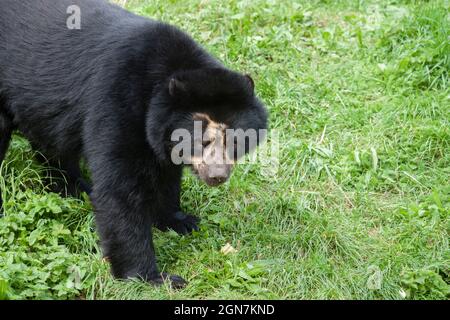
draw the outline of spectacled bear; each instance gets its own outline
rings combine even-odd
[[[197,229],[199,219],[180,210],[180,184],[183,165],[173,163],[170,156],[174,143],[171,139],[171,132],[182,127],[191,133],[194,120],[205,122],[206,128],[222,132],[225,128],[258,130],[267,128],[267,110],[255,95],[253,80],[248,76],[230,70],[209,54],[189,36],[174,26],[138,16],[103,0],[0,0],[0,164],[4,158],[13,131],[18,130],[52,167],[56,167],[65,173],[67,192],[71,194],[81,190],[89,194],[95,212],[96,224],[104,254],[110,262],[113,275],[119,278],[137,277],[156,284],[169,280],[175,288],[186,284],[181,277],[158,272],[152,237],[152,225],[162,230],[172,229],[183,235]],[[217,185],[229,178],[231,166],[208,164],[201,158],[190,165],[195,173],[209,185]],[[74,5],[79,8],[79,28],[68,28],[68,8]],[[79,161],[85,159],[90,175],[91,182],[85,181],[80,172]]]

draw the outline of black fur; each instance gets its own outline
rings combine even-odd
[[[113,275],[120,278],[139,277],[157,284],[168,277],[177,285],[184,285],[183,278],[158,273],[152,239],[151,226],[164,230],[171,228],[181,233],[187,233],[197,229],[198,218],[182,213],[180,209],[180,183],[182,168],[171,163],[169,155],[171,144],[169,139],[172,129],[191,126],[192,112],[204,112],[233,128],[266,128],[267,115],[265,110],[253,93],[253,81],[248,77],[228,70],[184,33],[172,26],[140,17],[101,0],[0,0],[0,162],[4,157],[13,130],[18,129],[44,157],[65,171],[69,186],[80,187],[90,194],[95,210],[97,227],[105,254],[111,262]],[[74,4],[81,8],[81,30],[69,30],[66,25],[67,7]],[[92,188],[80,177],[79,162],[81,157],[85,159],[91,174]]]

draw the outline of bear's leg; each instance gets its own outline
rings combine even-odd
[[[129,120],[129,113],[110,113],[108,106],[105,116],[95,110],[105,110],[105,108],[94,108],[84,129],[83,140],[83,153],[90,171],[93,186],[90,198],[94,208],[97,229],[105,259],[110,262],[112,274],[120,279],[139,278],[154,284],[161,284],[166,280],[170,281],[172,287],[180,288],[186,285],[186,281],[178,276],[159,273],[153,243],[152,228],[156,217],[165,203],[165,192],[161,193],[161,188],[164,188],[166,174],[158,171],[158,165],[146,148],[149,148],[139,128],[133,129],[125,120]],[[131,120],[136,121],[133,115]]]
[[[96,222],[102,245],[104,255],[106,260],[110,262],[113,275],[118,278],[124,279],[133,278],[140,278],[154,284],[162,284],[165,280],[169,280],[174,288],[180,288],[186,285],[185,280],[178,276],[174,276],[158,272],[152,237],[151,225],[152,226],[151,216],[148,212],[148,208],[144,208],[143,205],[133,201],[129,201],[129,195],[123,194],[112,186],[110,190],[105,194],[101,194],[97,189],[96,180],[94,180],[94,189],[91,197],[95,210]]]
[[[1,165],[6,155],[7,150],[10,142],[13,129],[12,123],[10,119],[6,116],[1,113],[1,110],[0,112],[0,165]],[[3,202],[1,193],[1,189],[0,192],[0,216],[2,215],[3,211]]]
[[[80,192],[84,192],[90,196],[92,189],[91,185],[84,179],[79,166],[79,160],[73,161],[64,161],[60,162],[61,164],[61,170],[66,174],[69,186],[68,191],[71,195],[78,196]]]
[[[85,192],[89,195],[91,192],[91,188],[90,184],[86,182],[82,176],[79,166],[79,160],[63,160],[44,156],[40,151],[36,155],[37,160],[44,165],[48,167],[47,172],[49,179],[50,191],[61,194],[64,197],[68,196],[75,197],[79,197],[81,192]]]
[[[174,181],[172,188],[168,191],[166,203],[170,204],[166,214],[162,213],[157,219],[154,226],[163,231],[173,230],[179,234],[185,235],[199,230],[198,224],[199,224],[201,218],[182,212],[180,208],[180,194],[181,190],[180,181]]]

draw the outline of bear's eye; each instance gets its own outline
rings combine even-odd
[[[203,141],[202,140],[202,144],[204,148],[208,147],[211,143],[211,141],[207,140]]]

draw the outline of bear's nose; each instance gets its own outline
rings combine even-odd
[[[228,179],[230,170],[228,169],[226,165],[218,165],[220,166],[215,166],[211,168],[210,168],[208,176],[209,184],[212,185],[218,185],[223,183]]]
[[[227,178],[225,177],[216,177],[214,178],[208,178],[206,181],[209,186],[217,186],[225,182],[226,182]]]
[[[227,179],[227,177],[223,176],[221,177],[217,177],[211,178],[214,182],[215,184],[219,184],[224,183]]]

